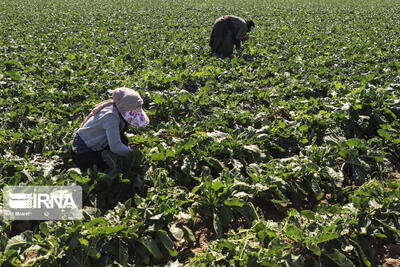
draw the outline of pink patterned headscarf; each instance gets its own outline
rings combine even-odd
[[[134,126],[139,127],[145,126],[149,123],[149,119],[143,109],[141,109],[137,111],[136,110],[125,112],[121,112],[122,117],[130,124]]]
[[[144,112],[142,108],[143,101],[139,94],[136,91],[129,88],[121,87],[122,88],[115,89],[112,93],[112,99],[104,101],[97,105],[85,118],[82,123],[80,127],[82,127],[91,117],[95,115],[99,112],[105,107],[110,105],[115,104],[121,114],[128,112],[135,111],[133,110],[141,111],[144,117],[148,119],[147,115]],[[147,122],[146,126],[149,123]],[[144,123],[140,123],[141,125]]]

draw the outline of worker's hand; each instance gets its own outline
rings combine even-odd
[[[131,143],[130,145],[129,143],[129,147],[132,149],[136,149],[140,147],[140,144]]]

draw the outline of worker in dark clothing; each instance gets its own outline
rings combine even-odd
[[[218,18],[215,22],[213,27],[209,44],[213,53],[220,55],[224,57],[232,56],[233,50],[233,46],[235,45],[237,50],[240,50],[241,42],[248,39],[247,34],[249,32],[253,33],[255,25],[252,20],[245,20],[239,17],[231,15],[225,15],[225,16]]]

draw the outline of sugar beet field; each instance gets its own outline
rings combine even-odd
[[[400,2],[395,0],[367,1],[324,0],[164,1],[2,0],[0,6],[0,185],[80,185],[83,190],[83,219],[73,221],[0,221],[0,266],[393,266],[400,265]],[[80,172],[70,159],[69,145],[84,116],[98,103],[109,98],[108,91],[123,86],[133,88],[143,96],[151,124],[143,128],[129,128],[128,136],[134,150],[124,161],[110,161],[113,167],[104,173],[96,171]],[[211,57],[208,42],[214,19],[226,14],[232,14],[255,21],[256,30],[240,52],[227,59]]]

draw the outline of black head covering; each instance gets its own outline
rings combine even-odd
[[[251,28],[251,27],[255,27],[255,25],[253,21],[251,20],[246,20],[247,28],[248,26],[247,32],[250,32]]]

